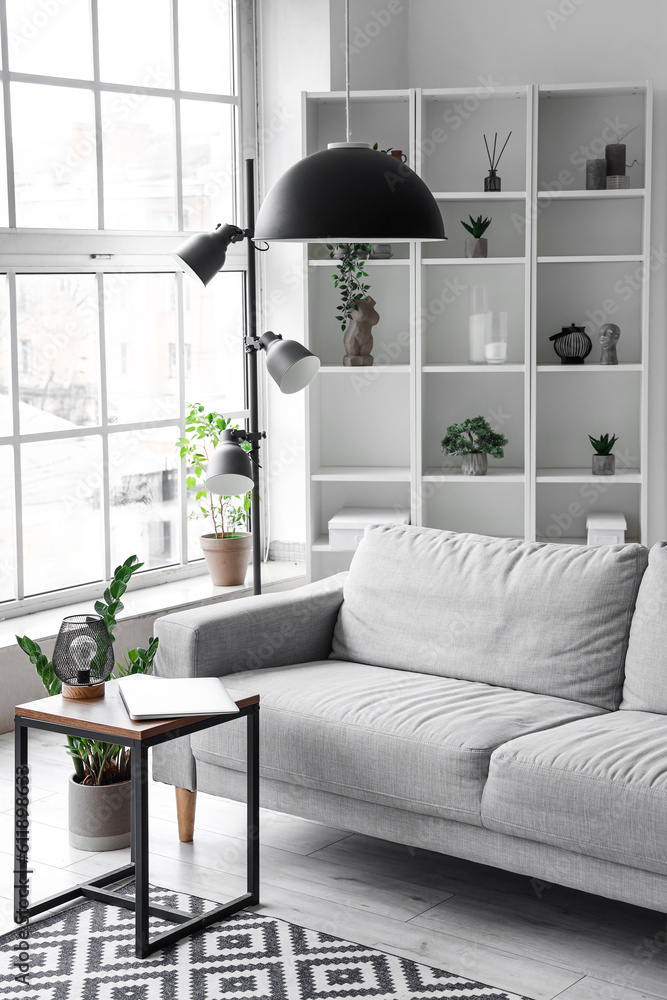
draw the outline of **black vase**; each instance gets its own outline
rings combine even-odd
[[[488,175],[484,180],[484,192],[501,192],[501,178],[499,177],[494,169],[490,169]]]
[[[592,349],[592,341],[585,331],[585,327],[579,327],[572,323],[570,327],[563,327],[561,331],[549,338],[553,344],[555,352],[561,360],[561,364],[568,365],[579,365],[584,364],[585,359],[590,353]]]

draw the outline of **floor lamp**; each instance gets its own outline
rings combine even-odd
[[[251,491],[253,594],[261,594],[261,532],[260,528],[259,463],[260,441],[267,436],[259,427],[258,380],[257,355],[260,350],[266,351],[266,369],[284,394],[291,394],[305,388],[314,377],[320,366],[320,360],[297,341],[287,340],[270,331],[258,336],[257,328],[256,277],[256,248],[254,242],[254,161],[249,158],[246,162],[246,230],[230,224],[220,224],[213,232],[194,235],[186,240],[172,254],[185,272],[207,285],[223,267],[229,245],[247,239],[248,247],[246,290],[246,331],[244,339],[249,413],[249,430],[229,429],[221,433],[220,442],[209,462],[205,484],[208,492],[228,496],[241,495]],[[244,440],[252,444],[249,453],[240,446]]]

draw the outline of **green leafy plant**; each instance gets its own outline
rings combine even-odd
[[[474,418],[466,419],[463,423],[450,425],[446,430],[446,434],[441,443],[443,454],[464,456],[473,453],[485,453],[497,458],[504,458],[503,447],[508,444],[508,439],[503,435],[494,431],[484,417],[479,416]]]
[[[368,273],[364,269],[366,260],[371,251],[371,245],[363,243],[352,244],[326,244],[330,258],[337,260],[337,272],[332,273],[335,288],[339,290],[341,301],[336,317],[341,326],[342,332],[345,332],[353,310],[359,300],[368,300],[369,284],[364,283],[363,279],[368,277]],[[342,256],[334,258],[334,250],[343,250]]]
[[[597,439],[589,435],[589,439],[594,450],[597,455],[604,456],[611,454],[614,446],[618,439],[616,435],[609,436],[608,434],[603,434]]]
[[[386,154],[390,154],[393,148],[394,147],[390,147],[386,149],[381,149],[380,150],[379,145],[376,141],[372,146],[373,150],[379,151]]]
[[[131,755],[127,748],[84,738],[67,736],[67,752],[72,757],[77,781],[87,785],[115,783],[129,779]],[[113,578],[100,601],[95,602],[94,609],[104,620],[110,637],[115,642],[114,630],[117,624],[116,616],[123,608],[122,597],[133,574],[144,565],[134,554],[114,570]],[[61,694],[62,683],[55,673],[52,662],[42,651],[38,643],[26,636],[16,636],[16,640],[21,649],[28,655],[49,695]],[[122,655],[122,660],[115,660],[119,677],[134,673],[151,673],[159,642],[158,637],[151,637],[148,648],[127,649]]]
[[[487,229],[493,220],[490,218],[483,219],[481,214],[475,219],[469,214],[470,224],[466,223],[461,219],[461,223],[466,230],[476,239],[482,238]]]
[[[235,537],[247,528],[249,513],[251,506],[251,492],[239,497],[220,496],[208,492],[205,487],[205,466],[219,442],[221,433],[228,429],[237,429],[238,425],[231,426],[231,420],[216,412],[207,412],[201,403],[188,403],[185,423],[185,435],[177,440],[176,446],[179,450],[181,461],[187,468],[186,484],[189,490],[195,490],[195,500],[198,505],[189,515],[190,519],[211,519],[215,538]],[[241,447],[247,451],[251,450],[250,442],[241,442]]]

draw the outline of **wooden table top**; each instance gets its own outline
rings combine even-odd
[[[191,716],[169,719],[134,721],[130,719],[120,695],[118,680],[108,680],[105,685],[104,697],[87,700],[68,700],[59,695],[45,697],[16,707],[15,715],[23,718],[40,720],[116,736],[141,740],[168,732],[187,724],[210,718],[223,718],[219,716]],[[227,691],[241,709],[260,702],[259,694],[244,695],[234,691]]]

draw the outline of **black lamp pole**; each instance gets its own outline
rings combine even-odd
[[[254,161],[247,158],[245,182],[246,229],[245,236],[248,241],[248,253],[246,287],[246,318],[247,332],[245,342],[247,388],[249,415],[253,488],[251,495],[251,524],[253,544],[252,558],[253,572],[253,594],[261,594],[261,556],[262,544],[260,524],[259,462],[260,440],[264,435],[259,430],[258,374],[257,363],[257,356],[260,345],[257,335],[256,250],[253,241],[255,219],[254,176]]]

